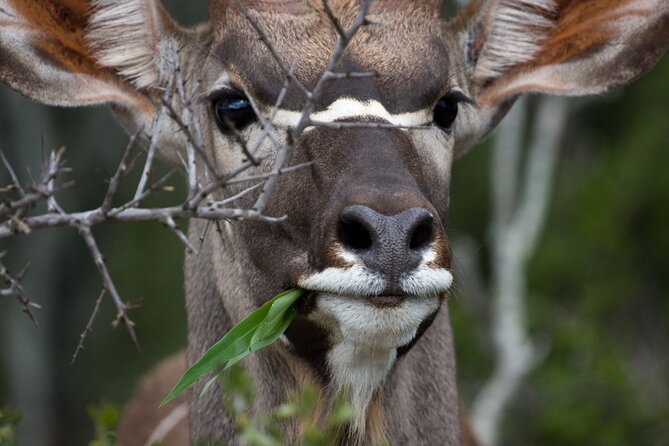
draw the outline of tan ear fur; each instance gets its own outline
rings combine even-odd
[[[90,0],[0,0],[0,79],[12,88],[33,99],[50,105],[75,106],[112,102],[142,112],[154,110],[151,102],[126,84],[111,70],[99,66],[88,45],[86,36],[91,7]]]

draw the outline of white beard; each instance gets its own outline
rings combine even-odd
[[[354,414],[352,425],[353,431],[360,437],[364,436],[366,425],[368,407],[375,393],[385,381],[397,358],[397,348],[408,344],[413,340],[421,323],[438,310],[440,298],[436,297],[408,297],[398,305],[391,307],[378,307],[362,298],[346,297],[328,294],[322,294],[317,297],[315,310],[309,317],[329,332],[332,347],[327,356],[327,364],[332,377],[332,384],[335,391],[349,395]]]

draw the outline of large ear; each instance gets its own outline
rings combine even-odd
[[[0,80],[29,98],[47,104],[63,106],[77,106],[108,103],[119,106],[132,114],[135,119],[149,119],[155,111],[155,87],[160,86],[161,54],[166,41],[183,37],[183,32],[173,22],[156,0],[0,0]]]
[[[519,94],[529,92],[569,95],[585,95],[599,93],[616,86],[630,82],[652,68],[669,47],[669,0],[473,0],[466,6],[455,20],[447,25],[448,38],[462,65],[461,81],[479,104],[479,110],[467,110],[457,136],[458,142],[457,152],[461,153],[492,130]]]

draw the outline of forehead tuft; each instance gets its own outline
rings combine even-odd
[[[282,59],[306,86],[313,86],[323,73],[334,51],[337,35],[329,18],[320,4],[303,14],[285,14],[272,11],[249,11],[248,16],[237,10],[227,15],[224,28],[218,31],[219,41],[214,52],[216,59],[222,63],[233,81],[240,82],[263,101],[271,102],[285,80],[285,75],[249,22],[253,20],[264,33]],[[371,71],[379,74],[368,90],[378,90],[379,95],[395,90],[422,88],[426,95],[433,94],[432,90],[439,90],[448,78],[448,55],[441,38],[441,22],[424,8],[418,6],[406,9],[373,10],[367,17],[371,24],[362,28],[350,43],[337,71]],[[358,14],[359,9],[355,1],[330,1],[333,13],[347,29]],[[361,83],[361,80],[347,80],[348,83]]]

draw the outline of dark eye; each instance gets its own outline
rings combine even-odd
[[[447,95],[440,99],[435,106],[433,114],[433,120],[436,125],[447,131],[450,130],[458,114],[458,106],[459,100],[454,97],[450,97]]]
[[[240,130],[256,120],[256,116],[248,99],[241,97],[233,97],[227,96],[213,101],[213,108],[215,119],[220,130],[225,134],[229,134],[236,130]]]

